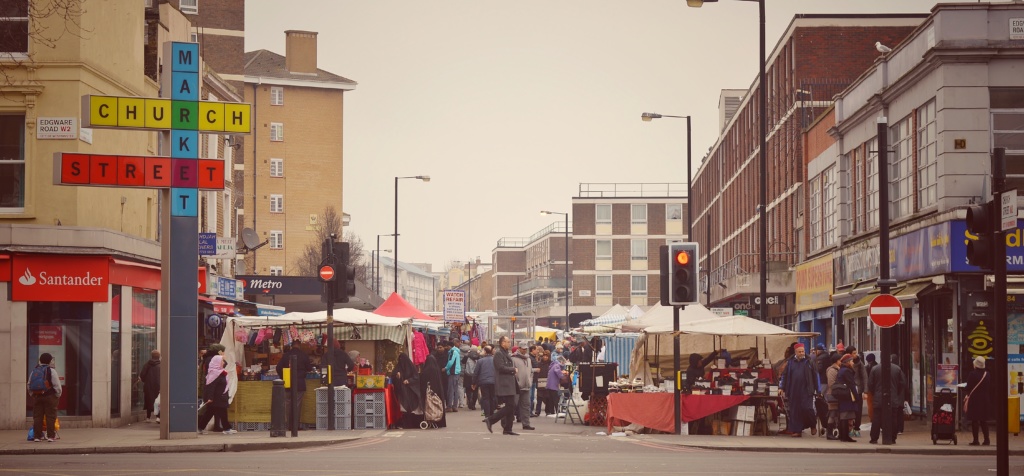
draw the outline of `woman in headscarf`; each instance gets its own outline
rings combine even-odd
[[[403,428],[416,428],[422,420],[422,396],[420,386],[420,378],[417,369],[407,354],[401,352],[398,357],[398,363],[391,377],[403,414],[400,424]]]
[[[207,408],[204,414],[200,417],[199,431],[202,435],[211,417],[215,419],[215,424],[222,428],[224,434],[230,435],[238,432],[230,427],[227,416],[227,410],[229,403],[227,383],[227,372],[224,368],[223,355],[216,355],[211,360],[205,381],[204,394],[204,403]]]
[[[988,421],[991,417],[991,405],[990,384],[992,379],[985,368],[985,357],[977,356],[973,362],[974,369],[969,374],[965,391],[964,410],[966,417],[971,420],[971,424],[973,439],[968,445],[975,446],[979,445],[978,436],[979,425],[983,431],[984,440],[982,444],[990,445]]]
[[[427,358],[422,368],[420,375],[420,386],[421,404],[424,411],[424,420],[428,419],[428,404],[427,400],[428,394],[428,388],[439,398],[441,398],[440,419],[436,420],[428,420],[432,423],[441,428],[446,427],[446,415],[444,411],[443,398],[443,384],[441,368],[434,354],[430,354]]]

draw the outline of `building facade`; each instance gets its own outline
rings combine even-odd
[[[430,264],[422,263],[415,264],[411,263],[399,262],[398,267],[398,286],[395,285],[395,262],[392,257],[380,256],[379,260],[380,278],[380,295],[385,296],[390,296],[392,292],[396,292],[408,302],[421,311],[427,312],[436,310],[439,305],[439,293],[441,281],[440,277],[433,273]]]

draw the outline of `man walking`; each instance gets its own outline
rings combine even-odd
[[[804,429],[811,428],[811,434],[816,435],[814,404],[814,397],[817,381],[812,363],[806,356],[804,345],[799,343],[794,346],[795,354],[787,364],[781,380],[782,391],[788,402],[789,410],[787,421],[787,431],[794,437],[801,437]]]
[[[510,354],[510,337],[502,336],[499,340],[499,347],[495,352],[493,361],[496,374],[495,393],[498,403],[498,411],[484,420],[489,432],[493,432],[492,427],[493,423],[499,420],[501,421],[504,435],[518,436],[512,431],[513,417],[516,407],[515,403],[516,391],[516,370]]]
[[[890,389],[892,442],[895,443],[898,433],[898,422],[902,419],[903,405],[905,400],[906,378],[901,369],[897,364],[899,358],[893,353],[890,357]],[[874,407],[873,413],[875,417],[872,420],[869,443],[877,444],[881,429],[881,423],[883,407],[881,365],[877,365],[871,370],[868,380],[868,391]]]
[[[448,347],[447,356],[447,362],[444,369],[445,375],[447,375],[447,412],[457,412],[459,405],[459,376],[461,373],[461,353],[459,347],[452,343],[447,343],[445,347]]]
[[[479,398],[479,392],[476,388],[475,379],[477,363],[480,358],[479,351],[475,348],[470,347],[463,359],[463,371],[462,375],[464,392],[466,396],[466,404],[469,410],[475,410],[477,402]]]
[[[27,384],[27,389],[33,405],[33,422],[34,442],[40,442],[43,437],[43,420],[45,416],[46,428],[46,441],[54,442],[56,438],[56,413],[59,400],[62,393],[62,389],[58,373],[50,365],[53,359],[52,354],[44,353],[39,356],[38,365],[31,371]]]
[[[494,393],[496,378],[496,374],[493,359],[493,348],[490,344],[483,347],[484,355],[478,360],[474,377],[474,387],[479,389],[480,393],[480,403],[485,417],[489,417],[494,413],[495,407],[495,400]]]
[[[535,430],[530,424],[531,408],[530,395],[533,371],[530,357],[525,346],[516,349],[512,356],[518,390],[516,415],[524,430]]]

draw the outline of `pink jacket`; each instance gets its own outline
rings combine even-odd
[[[418,366],[424,363],[429,353],[424,335],[420,332],[414,331],[413,335],[412,352],[412,360],[414,364]]]

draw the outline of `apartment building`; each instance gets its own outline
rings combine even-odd
[[[242,146],[244,183],[243,226],[254,230],[268,245],[246,255],[246,274],[258,276],[295,276],[297,263],[308,245],[318,241],[317,232],[321,216],[327,207],[332,207],[339,217],[343,214],[343,115],[345,93],[356,88],[356,82],[317,68],[317,32],[286,30],[286,55],[264,50],[245,52],[244,79],[244,101],[252,104],[254,133]]]
[[[693,187],[693,239],[701,244],[702,267],[709,272],[701,287],[711,307],[729,307],[735,312],[758,317],[759,307],[754,300],[760,295],[760,263],[758,191],[763,179],[767,187],[767,213],[768,297],[767,316],[760,317],[778,325],[794,326],[797,318],[793,266],[807,255],[804,187],[806,169],[803,159],[803,130],[831,104],[831,98],[856,80],[877,58],[876,41],[894,47],[910,34],[926,16],[914,14],[856,15],[807,15],[796,15],[766,58],[766,84],[752,84],[733,115],[722,114],[721,135],[695,172]],[[768,175],[762,178],[760,172],[758,96],[761,87],[766,88]]]
[[[398,262],[397,285],[395,279],[395,261],[392,257],[380,256],[379,261],[380,277],[379,275],[380,296],[390,296],[393,292],[397,292],[408,302],[421,311],[427,312],[436,310],[440,304],[438,300],[441,280],[432,270],[432,266],[428,263],[412,263]]]

